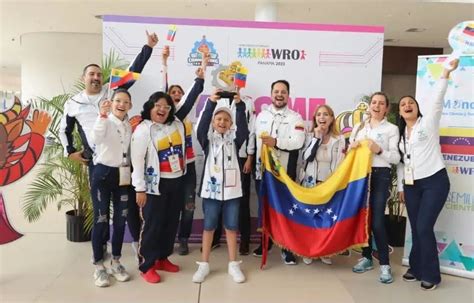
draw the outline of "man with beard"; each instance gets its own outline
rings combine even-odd
[[[60,124],[59,137],[64,149],[64,156],[70,159],[89,166],[89,178],[91,178],[94,165],[92,160],[93,150],[93,146],[89,145],[90,139],[91,131],[99,115],[99,107],[101,102],[109,98],[109,85],[103,83],[101,66],[94,64],[89,64],[83,68],[82,79],[86,88],[77,94],[68,99],[64,105],[64,109]],[[143,46],[141,51],[130,66],[129,71],[141,73],[150,57],[154,46],[158,43],[158,36],[154,33],[150,34],[146,31],[147,39],[147,44]],[[80,136],[83,147],[82,151],[77,151],[74,145],[73,131],[76,125]],[[132,81],[119,87],[127,89],[133,85]],[[106,249],[106,245],[108,238],[108,234],[104,236],[104,252]]]
[[[262,144],[275,148],[277,156],[290,177],[294,180],[296,179],[297,163],[299,150],[303,147],[305,140],[305,135],[304,122],[301,116],[287,106],[289,97],[290,87],[289,82],[285,80],[277,80],[271,84],[271,93],[272,105],[262,108],[255,121],[255,133],[257,149],[256,174],[256,185],[258,194],[262,178],[260,154],[261,155]],[[289,251],[282,249],[282,259],[286,265],[296,265],[296,257]],[[261,226],[262,204],[260,195],[258,195],[259,204],[259,227]],[[253,255],[259,258],[262,254],[262,243],[258,248],[254,250]],[[271,249],[272,244],[271,239],[267,250]]]

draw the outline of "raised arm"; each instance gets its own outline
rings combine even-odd
[[[176,106],[177,110],[176,115],[180,120],[184,120],[184,119],[189,113],[193,109],[194,104],[198,97],[202,92],[204,88],[204,81],[206,69],[209,59],[209,53],[205,56],[204,56],[200,67],[196,70],[196,74],[197,78],[195,80],[194,84],[191,89],[186,92],[179,103]]]
[[[147,44],[143,46],[140,52],[129,67],[128,70],[134,72],[141,73],[145,66],[151,56],[154,47],[158,42],[158,36],[154,33],[150,34],[146,30],[147,40]],[[120,87],[127,89],[131,87],[134,83],[133,81],[125,84]]]
[[[204,151],[207,149],[209,142],[208,134],[212,118],[213,113],[217,103],[216,95],[215,94],[209,98],[206,103],[204,110],[198,123],[197,129],[196,133],[197,139],[201,146]]]
[[[450,62],[451,68],[447,69],[447,68],[444,69],[442,75],[437,84],[436,89],[434,93],[434,103],[426,106],[425,115],[424,114],[425,119],[429,119],[429,125],[433,125],[434,129],[439,129],[440,120],[442,115],[444,97],[446,93],[448,82],[451,72],[455,70],[458,66],[459,60],[457,59]]]
[[[248,140],[249,136],[249,132],[248,125],[245,113],[246,110],[245,103],[241,101],[240,96],[240,94],[236,94],[238,95],[234,96],[234,100],[236,108],[236,137],[234,141],[238,150],[247,139]]]

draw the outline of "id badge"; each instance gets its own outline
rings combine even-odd
[[[131,167],[129,166],[122,166],[120,167],[119,168],[119,186],[129,186],[131,183]]]
[[[414,178],[413,171],[410,165],[405,165],[404,170],[404,181],[405,185],[413,185],[414,183]]]
[[[181,171],[180,161],[179,160],[179,156],[175,154],[168,156],[169,163],[170,161],[170,166],[173,173]]]
[[[225,187],[236,187],[237,179],[237,169],[225,169]]]

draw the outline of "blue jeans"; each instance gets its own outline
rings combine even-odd
[[[404,190],[407,210],[412,232],[412,246],[409,257],[410,271],[417,279],[438,285],[441,281],[437,245],[434,230],[434,226],[439,215],[445,204],[450,188],[450,184],[446,169],[442,169],[433,175],[419,180],[415,180],[414,185],[404,185]]]
[[[186,175],[183,176],[182,193],[181,199],[182,203],[181,217],[178,235],[178,240],[187,240],[190,236],[192,230],[193,218],[195,207],[195,198],[196,178],[196,174],[195,163],[193,162],[187,164]]]
[[[94,218],[94,223],[92,231],[92,243],[94,258],[94,263],[103,260],[103,255],[104,235],[108,234],[109,227],[110,207],[111,198],[113,205],[113,225],[112,248],[112,255],[116,258],[120,258],[122,248],[125,226],[128,210],[129,190],[129,186],[119,186],[119,169],[115,167],[110,167],[100,164],[94,166],[91,181],[91,195],[93,204]]]
[[[372,260],[372,234],[373,233],[379,256],[379,261],[380,265],[389,265],[389,259],[388,238],[386,233],[385,220],[385,215],[386,203],[389,196],[389,191],[391,184],[391,173],[390,168],[380,167],[373,167],[372,170],[370,184],[370,195],[369,204],[371,215],[371,224],[372,233],[369,234],[368,247],[363,247],[362,256]]]
[[[224,228],[228,230],[237,231],[239,223],[239,218],[240,198],[238,198],[222,201],[207,198],[203,198],[204,225],[204,230],[209,231],[215,230],[217,226],[219,218],[222,214]]]

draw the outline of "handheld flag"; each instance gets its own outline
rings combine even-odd
[[[306,188],[294,182],[281,166],[272,149],[264,146],[262,153],[263,172],[260,193],[263,201],[262,216],[263,243],[265,248],[270,236],[276,244],[298,255],[311,258],[333,255],[349,248],[367,246],[368,239],[369,197],[368,190],[371,168],[371,154],[366,142],[361,147],[350,151],[342,163],[326,181],[312,188]],[[266,264],[266,249],[263,250],[262,267]]]
[[[247,68],[246,68],[242,66],[240,67],[239,67],[234,75],[234,85],[240,88],[244,88],[246,85],[246,80],[248,72]]]
[[[127,83],[132,82],[133,82],[139,79],[140,73],[133,72],[125,70],[113,69],[111,70],[110,83],[110,89],[115,89]]]
[[[172,42],[174,41],[177,30],[177,26],[175,25],[170,25],[168,30],[167,39],[167,40]]]

